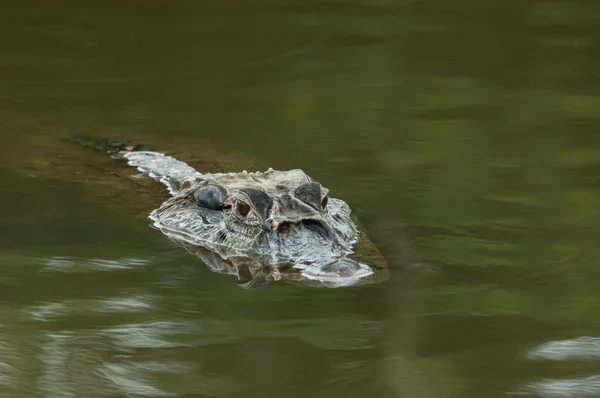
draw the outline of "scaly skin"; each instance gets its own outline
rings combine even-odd
[[[383,268],[381,264],[367,265],[352,258],[353,246],[361,239],[361,234],[351,217],[349,206],[342,200],[328,197],[329,191],[300,170],[279,171],[270,169],[265,172],[217,173],[200,173],[187,164],[158,152],[127,150],[120,152],[130,165],[166,185],[172,196],[150,215],[154,225],[170,238],[202,258],[213,270],[234,274],[241,280],[247,279],[254,280],[258,274],[265,282],[284,279],[302,279],[316,281],[328,286],[346,286],[355,285],[373,277],[377,268]]]

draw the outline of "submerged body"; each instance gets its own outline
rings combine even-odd
[[[267,282],[282,279],[304,279],[320,282],[328,286],[345,286],[358,284],[373,276],[378,266],[367,265],[351,258],[353,247],[361,237],[358,229],[350,216],[350,209],[344,201],[329,197],[328,190],[300,170],[232,173],[200,173],[185,163],[160,153],[149,151],[126,151],[121,153],[130,165],[167,185],[172,196],[149,215],[155,226],[170,238],[201,258],[215,271],[236,274],[240,280]]]

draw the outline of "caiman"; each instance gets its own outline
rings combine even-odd
[[[201,173],[189,165],[165,154],[117,143],[110,143],[106,149],[114,156],[123,159],[143,173],[166,185],[171,195],[159,208],[151,212],[149,217],[155,226],[172,240],[202,259],[213,271],[236,275],[245,287],[256,287],[275,280],[301,280],[331,287],[359,285],[376,282],[387,278],[387,265],[379,252],[359,229],[351,216],[350,208],[346,202],[329,196],[329,190],[299,169],[284,171],[269,169],[264,172]],[[359,257],[355,252],[355,247],[359,248]]]

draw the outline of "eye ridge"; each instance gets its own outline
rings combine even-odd
[[[273,205],[273,201],[271,197],[265,192],[263,190],[251,188],[245,188],[240,191],[244,194],[248,204],[252,204],[252,209],[257,217],[266,218],[270,212]]]
[[[294,196],[316,210],[319,211],[323,210],[327,204],[327,200],[325,198],[321,199],[322,189],[321,184],[315,181],[301,185],[294,190]]]

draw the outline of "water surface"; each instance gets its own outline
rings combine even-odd
[[[11,397],[499,397],[521,395],[536,397],[600,397],[599,349],[600,123],[600,3],[592,1],[307,1],[287,1],[3,2],[0,6],[0,200],[4,210],[0,223],[0,392]],[[149,226],[146,217],[167,195],[162,186],[140,178],[113,160],[67,140],[75,132],[143,143],[189,162],[202,171],[301,168],[347,202],[390,264],[390,279],[380,284],[348,289],[320,289],[284,283],[250,291],[238,287],[232,277],[215,274]]]

